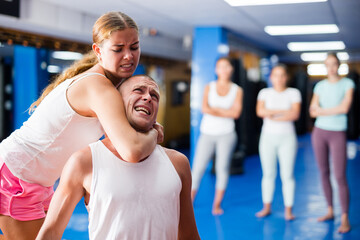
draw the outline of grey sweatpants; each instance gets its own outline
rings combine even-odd
[[[237,141],[237,136],[235,132],[232,133],[216,136],[201,134],[198,141],[197,145],[193,164],[192,169],[192,189],[196,191],[199,187],[201,179],[212,156],[216,151],[216,164],[215,168],[216,174],[216,190],[225,190],[228,182],[229,174],[229,169],[230,163]]]

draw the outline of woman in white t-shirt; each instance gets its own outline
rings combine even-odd
[[[294,123],[299,117],[301,105],[301,96],[299,90],[287,87],[287,83],[288,77],[286,65],[277,65],[272,70],[270,77],[273,87],[263,89],[259,92],[256,109],[257,115],[263,119],[263,124],[259,144],[259,151],[263,175],[261,184],[262,190],[263,209],[255,214],[258,217],[264,217],[271,214],[271,207],[275,186],[275,181],[277,173],[277,158],[279,159],[280,171],[285,209],[285,220],[293,220],[295,217],[292,212],[294,199],[295,183],[293,173],[297,150],[297,138]]]
[[[233,68],[229,58],[223,57],[217,60],[215,71],[218,79],[209,83],[205,88],[203,98],[202,108],[203,116],[200,128],[201,133],[197,144],[192,169],[192,201],[195,198],[201,179],[214,152],[216,152],[216,188],[212,212],[215,216],[223,213],[221,205],[229,178],[229,167],[231,158],[237,142],[234,119],[239,118],[242,110],[242,100],[243,92],[241,88],[230,80],[233,72]]]

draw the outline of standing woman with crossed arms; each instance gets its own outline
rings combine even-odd
[[[285,209],[285,220],[293,220],[295,217],[292,212],[295,191],[294,166],[296,158],[297,148],[297,138],[295,130],[294,122],[299,118],[301,105],[301,95],[298,89],[287,87],[288,76],[286,65],[279,64],[272,69],[270,77],[273,87],[263,89],[259,92],[256,109],[257,115],[263,119],[263,124],[259,144],[259,151],[263,175],[261,183],[263,205],[263,209],[255,214],[258,217],[264,217],[271,214],[271,205],[273,200],[273,196],[275,188],[275,181],[277,173],[277,157],[279,161],[280,172]]]
[[[221,215],[223,212],[221,205],[227,185],[229,176],[229,168],[233,152],[237,142],[234,119],[239,118],[242,110],[242,103],[243,93],[242,89],[231,81],[233,70],[230,59],[225,57],[217,59],[215,71],[218,79],[209,83],[206,87],[204,91],[202,107],[202,111],[204,115],[201,122],[200,131],[201,133],[197,145],[192,171],[193,182],[192,183],[192,200],[194,201],[202,177],[207,165],[211,158],[214,152],[216,152],[216,186],[212,212],[215,215]]]
[[[349,188],[347,183],[346,174],[347,157],[346,146],[347,114],[350,108],[352,102],[354,87],[354,82],[347,78],[342,78],[338,73],[340,62],[335,53],[329,53],[325,61],[325,65],[327,70],[327,78],[321,81],[316,84],[310,106],[310,116],[316,119],[314,128],[312,134],[312,144],[320,172],[322,184],[328,207],[328,211],[326,215],[318,219],[318,221],[334,220],[333,202],[332,195],[332,189],[330,179],[330,170],[329,155],[331,155],[334,173],[339,189],[340,204],[342,209],[341,222],[338,232],[343,233],[350,231],[350,226],[348,214],[349,210]]]
[[[129,123],[125,115],[123,100],[116,87],[124,79],[132,76],[139,62],[140,52],[138,29],[136,23],[128,16],[119,12],[110,12],[100,17],[94,25],[92,52],[87,55],[68,69],[46,88],[40,98],[31,105],[32,114],[22,127],[14,132],[0,144],[0,227],[6,240],[35,239],[42,224],[53,193],[53,185],[60,175],[64,165],[72,153],[96,141],[105,133],[111,140],[116,150],[125,158],[132,162],[137,162],[150,154],[163,136],[162,127],[154,123],[155,128],[146,133],[136,132]]]

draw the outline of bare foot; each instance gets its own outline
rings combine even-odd
[[[191,196],[192,202],[194,202],[197,192],[197,190],[191,190]]]
[[[328,210],[326,215],[323,216],[318,218],[317,220],[318,222],[322,222],[332,220],[334,219],[334,213],[333,208],[332,206],[328,206]]]
[[[258,217],[260,218],[265,217],[271,214],[271,210],[269,209],[263,208],[265,209],[263,209],[255,214],[257,218]]]
[[[264,217],[265,217],[271,214],[271,203],[264,203],[263,205],[263,209],[255,214],[256,216],[261,218]]]
[[[285,207],[285,220],[290,221],[295,219],[295,217],[292,212],[292,207]]]
[[[338,227],[338,232],[341,233],[346,233],[350,231],[351,227],[349,221],[348,216],[347,214],[343,214],[341,217],[341,224],[339,228]]]
[[[290,221],[295,219],[295,216],[291,213],[287,213],[286,211],[285,216],[285,220]]]
[[[318,222],[322,222],[332,220],[334,219],[334,215],[331,213],[327,213],[326,215],[318,218],[317,220]]]
[[[213,215],[222,215],[224,213],[223,209],[219,206],[217,207],[213,207],[212,212]]]
[[[225,192],[225,190],[217,189],[216,188],[215,195],[213,205],[212,214],[215,215],[222,215],[224,212],[222,208],[221,207],[221,203],[223,199]]]

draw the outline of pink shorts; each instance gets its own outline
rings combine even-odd
[[[0,158],[0,214],[4,215],[9,216],[17,220],[24,221],[28,221],[33,220],[40,219],[45,217],[45,211],[47,211],[52,197],[54,192],[53,187],[45,187],[41,185],[26,182],[18,178],[12,174],[4,162]]]

